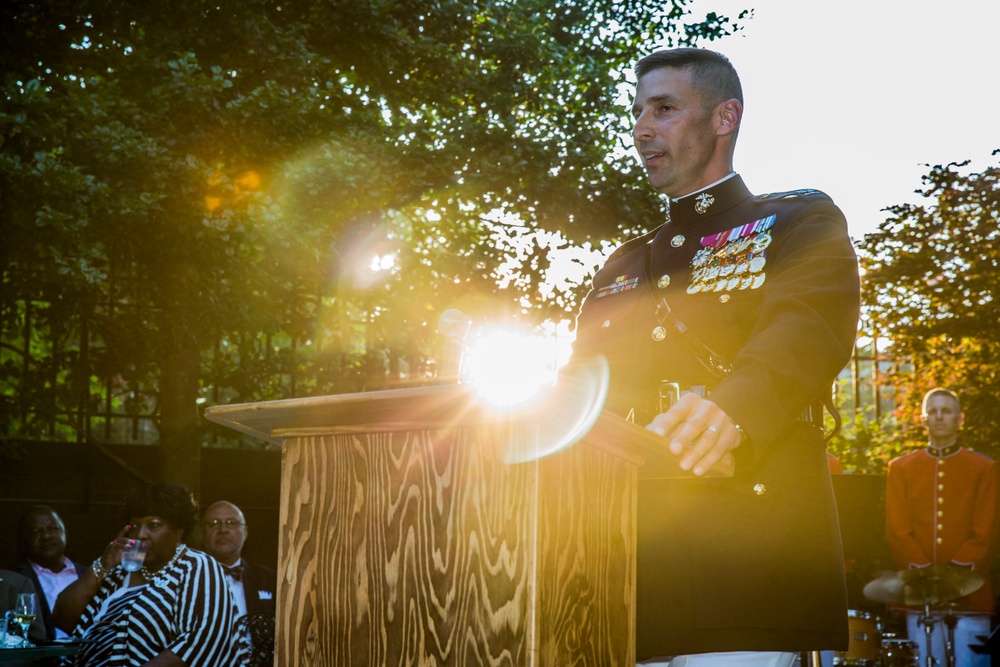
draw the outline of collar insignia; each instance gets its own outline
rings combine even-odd
[[[715,202],[715,198],[710,193],[701,193],[696,198],[695,211],[700,214],[705,214],[711,206]]]

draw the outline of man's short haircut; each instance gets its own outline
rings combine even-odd
[[[62,528],[65,534],[65,525],[62,519],[55,510],[48,506],[44,505],[35,505],[22,514],[18,523],[18,547],[19,553],[22,558],[27,558],[30,548],[31,533],[29,529],[29,525],[34,517],[42,515],[51,515]]]
[[[656,51],[640,59],[634,68],[638,80],[652,70],[664,68],[687,69],[691,71],[693,79],[700,88],[708,94],[713,105],[729,99],[736,99],[743,105],[743,94],[740,79],[732,63],[723,55],[711,50],[695,48],[680,48]]]
[[[957,394],[950,390],[942,388],[935,388],[926,393],[923,398],[921,408],[921,416],[927,416],[927,405],[931,398],[939,395],[948,397],[952,399],[957,407],[959,413],[961,410],[961,402]]]

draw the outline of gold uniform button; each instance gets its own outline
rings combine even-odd
[[[944,471],[939,471],[938,473],[938,477],[941,478],[943,478],[945,474]]]
[[[669,286],[670,282],[670,275],[664,274],[658,279],[657,284],[657,288],[663,289]]]
[[[938,545],[943,544],[943,539],[939,537],[935,540]]]
[[[938,504],[943,504],[944,500],[944,498],[943,497],[939,497],[937,500]]]
[[[943,511],[938,510],[937,515],[939,518],[943,518]]]
[[[938,486],[938,490],[940,491],[944,489],[944,485],[943,484],[939,484]]]
[[[762,483],[758,483],[754,485],[753,490],[756,495],[761,496],[766,493],[766,486]]]
[[[722,303],[726,303],[730,300],[731,296],[728,294],[721,294],[719,297],[719,301]]]
[[[609,328],[611,325],[611,321],[609,320],[604,320],[602,324],[602,328],[605,329]]]
[[[671,240],[671,246],[675,248],[679,248],[683,245],[685,241],[685,237],[682,235],[675,235]]]

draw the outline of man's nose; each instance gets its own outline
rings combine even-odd
[[[644,112],[635,119],[632,131],[633,139],[637,141],[643,141],[651,139],[653,135],[652,129]]]

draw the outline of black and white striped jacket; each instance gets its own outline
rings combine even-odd
[[[216,560],[197,550],[186,548],[175,561],[159,571],[154,581],[146,585],[130,607],[123,612],[124,618],[118,627],[109,667],[139,667],[165,650],[169,650],[180,658],[187,667],[238,667],[245,662],[245,646],[236,634],[236,609],[226,575]],[[76,637],[85,638],[107,598],[120,588],[128,573],[118,565],[104,581],[100,589],[85,611],[74,633]]]

